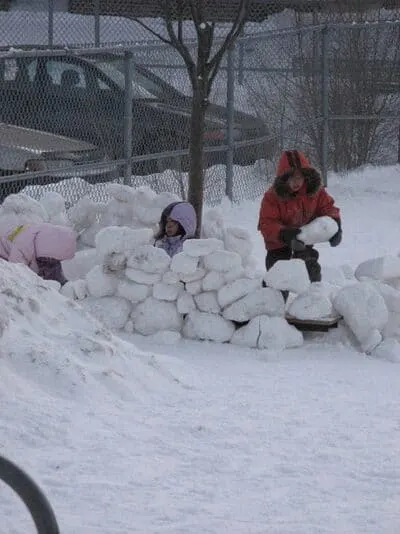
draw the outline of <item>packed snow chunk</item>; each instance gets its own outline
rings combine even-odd
[[[199,294],[202,290],[202,280],[197,280],[195,281],[186,283],[185,286],[185,290],[191,295],[195,295]]]
[[[261,287],[229,305],[223,311],[223,317],[227,319],[239,322],[245,322],[259,315],[280,316],[284,316],[285,307],[285,303],[281,292],[271,288],[263,288]]]
[[[103,228],[103,225],[96,221],[96,222],[80,233],[78,239],[79,244],[80,244],[87,247],[95,247],[95,241],[97,233]]]
[[[77,251],[73,258],[66,260],[62,261],[62,266],[63,272],[67,280],[74,280],[83,279],[86,275],[98,262],[97,254],[96,249],[90,248]]]
[[[89,297],[81,301],[83,308],[99,320],[108,328],[114,330],[118,330],[123,328],[128,320],[132,309],[131,303],[124,298],[115,296],[100,297],[102,298],[93,297]]]
[[[195,273],[198,267],[198,258],[189,255],[184,252],[179,252],[181,253],[175,254],[172,258],[170,267],[173,272],[183,274],[191,274]]]
[[[100,230],[96,236],[96,248],[99,260],[102,264],[106,257],[114,253],[122,253],[129,257],[140,245],[150,244],[150,243],[154,236],[153,231],[149,228],[134,229],[127,227],[110,226]]]
[[[207,239],[210,238],[215,238],[224,241],[224,225],[223,218],[218,208],[212,208],[206,212],[203,218],[202,225],[202,237]]]
[[[186,274],[184,273],[180,273],[180,280],[185,283],[193,282],[195,281],[200,280],[205,277],[206,272],[204,268],[200,267],[198,267],[194,272]]]
[[[133,208],[132,204],[131,204],[114,199],[111,199],[106,205],[102,218],[102,223],[104,227],[113,226],[126,226],[130,227],[134,226],[134,215]]]
[[[210,291],[208,292],[203,292],[198,294],[194,296],[194,300],[199,310],[204,312],[211,313],[220,313],[221,309],[217,299],[217,293],[214,291]]]
[[[152,285],[142,284],[123,279],[118,282],[117,290],[116,294],[121,297],[123,297],[135,304],[145,300],[152,292]]]
[[[323,216],[315,219],[309,223],[301,227],[301,231],[296,238],[298,239],[307,245],[312,245],[317,243],[326,242],[330,239],[338,232],[339,228],[337,222],[329,216]]]
[[[125,271],[125,276],[130,280],[139,284],[143,284],[152,285],[161,281],[162,275],[161,273],[149,273],[142,271],[138,269],[126,268]]]
[[[355,272],[355,276],[358,280],[371,279],[384,281],[400,277],[400,257],[389,255],[370,259],[359,264]]]
[[[240,278],[221,287],[218,292],[218,301],[221,307],[223,308],[237,300],[261,287],[261,281],[256,279],[252,279]]]
[[[134,213],[137,218],[146,225],[152,225],[159,221],[162,210],[158,210],[158,205],[156,212],[152,207],[156,199],[157,195],[150,187],[146,186],[142,186],[134,190],[135,194],[134,199],[132,204]]]
[[[88,296],[89,292],[87,286],[86,280],[82,279],[78,280],[69,281],[60,288],[60,293],[65,296],[74,300],[82,300]]]
[[[231,269],[223,273],[225,283],[228,284],[240,278],[246,277],[245,276],[245,271],[242,265],[236,265]]]
[[[261,316],[256,316],[247,323],[242,326],[235,331],[230,341],[232,344],[245,347],[256,348],[258,347],[258,342],[260,335],[260,320]]]
[[[267,286],[270,287],[281,290],[288,290],[298,294],[306,292],[310,286],[310,282],[306,266],[304,261],[299,259],[293,259],[289,260],[283,260],[277,261],[265,275],[264,280]]]
[[[220,272],[214,271],[209,271],[205,276],[202,281],[202,290],[205,291],[219,290],[225,283],[224,274]]]
[[[384,299],[389,312],[400,313],[400,291],[394,288],[390,285],[379,281],[372,281],[370,282],[381,295]]]
[[[135,196],[135,189],[127,185],[110,182],[106,184],[106,192],[113,198],[121,202],[126,202],[124,203],[132,204],[134,200]]]
[[[103,263],[103,267],[105,272],[110,273],[117,273],[125,270],[127,263],[127,259],[126,254],[122,253],[112,253],[104,258]]]
[[[177,283],[180,282],[180,277],[179,273],[175,273],[175,272],[169,270],[164,273],[162,277],[162,282],[168,284],[172,284],[172,285]]]
[[[379,333],[383,330],[389,319],[389,313],[383,297],[379,293],[373,285],[367,282],[361,282],[346,286],[340,289],[333,301],[334,308],[343,316],[344,320],[355,336],[360,343],[363,350],[368,351],[374,349],[373,345],[379,343]]]
[[[196,310],[196,304],[192,295],[185,291],[185,292],[181,293],[178,298],[177,301],[177,308],[179,313],[182,314],[186,314]]]
[[[205,256],[217,250],[220,250],[224,248],[224,244],[223,241],[215,238],[209,238],[207,239],[189,239],[184,242],[183,247],[183,252],[190,256],[196,257],[200,257]]]
[[[269,317],[264,315],[260,317],[260,334],[257,346],[262,349],[282,350],[286,348],[293,348],[302,346],[303,342],[303,334],[292,325],[290,325],[283,317]]]
[[[235,326],[232,322],[225,319],[220,315],[203,312],[195,310],[197,311],[190,312],[185,318],[183,329],[183,336],[190,339],[208,340],[221,343],[229,342],[235,330]]]
[[[175,303],[159,300],[149,296],[145,301],[137,305],[131,316],[134,323],[135,330],[142,335],[151,335],[163,330],[167,330],[181,332],[183,320],[176,307]]]
[[[209,254],[203,258],[204,265],[209,271],[227,272],[233,269],[242,267],[242,259],[240,255],[235,252],[224,250],[218,250]]]
[[[229,251],[238,253],[241,257],[243,261],[250,257],[252,250],[252,240],[250,235],[248,231],[242,228],[236,227],[228,227],[224,232],[224,239],[225,249]]]
[[[70,226],[70,221],[67,214],[65,203],[65,199],[58,193],[54,191],[48,191],[43,194],[40,200],[40,202],[44,207],[48,215],[48,222],[53,223],[51,224]]]
[[[288,313],[292,316],[304,320],[316,320],[337,315],[335,314],[331,300],[321,292],[315,291],[310,291],[310,292],[297,295],[288,308]]]
[[[165,250],[148,244],[137,247],[132,254],[128,257],[127,266],[135,269],[142,270],[148,273],[163,273],[168,270],[171,262],[171,259]]]
[[[181,339],[182,337],[180,333],[175,331],[164,330],[162,331],[157,332],[151,336],[151,341],[157,344],[164,345],[174,345],[178,343]]]
[[[98,213],[98,204],[89,197],[85,196],[80,198],[77,203],[72,206],[68,211],[68,217],[75,231],[79,233],[87,229],[96,222],[96,218]]]
[[[184,284],[179,282],[175,284],[167,284],[160,282],[153,286],[153,297],[159,300],[172,301],[170,302],[176,301],[179,295],[184,291]]]
[[[383,337],[380,331],[376,329],[374,329],[370,331],[366,337],[365,336],[361,342],[360,340],[361,350],[367,354],[371,354],[375,349],[377,347],[382,343]]]
[[[100,297],[111,296],[115,294],[119,281],[116,275],[112,274],[105,273],[103,267],[99,265],[95,265],[87,274],[85,278],[89,294],[94,297]]]
[[[390,338],[392,339],[385,339],[371,352],[371,356],[372,356],[378,359],[381,359],[397,363],[400,363],[400,343],[396,339]]]
[[[29,196],[23,193],[7,195],[0,207],[0,219],[5,219],[11,222],[15,221],[17,224],[21,224],[43,222],[48,222],[49,218],[46,209],[41,203]]]

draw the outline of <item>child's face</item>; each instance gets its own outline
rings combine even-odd
[[[303,174],[299,171],[296,171],[288,180],[288,185],[289,189],[293,192],[298,192],[302,187],[304,183],[304,178]]]
[[[177,235],[179,230],[179,226],[177,222],[168,217],[165,229],[167,237],[172,237]]]

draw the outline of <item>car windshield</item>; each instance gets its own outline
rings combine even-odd
[[[125,89],[125,77],[124,73],[115,68],[114,66],[107,62],[96,62],[96,66],[117,84],[121,89]],[[154,100],[157,95],[148,91],[146,87],[141,83],[141,80],[137,80],[135,72],[134,71],[132,84],[133,92],[133,97],[139,99],[149,99]]]

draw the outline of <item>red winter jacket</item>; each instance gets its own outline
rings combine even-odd
[[[340,219],[340,210],[334,204],[334,200],[326,191],[322,184],[320,174],[312,168],[301,168],[305,178],[303,187],[296,193],[292,193],[287,186],[287,182],[291,174],[287,172],[277,177],[272,185],[265,193],[260,207],[258,228],[264,239],[266,250],[278,249],[287,246],[279,240],[279,231],[285,227],[300,227],[321,216],[330,216],[336,220]]]

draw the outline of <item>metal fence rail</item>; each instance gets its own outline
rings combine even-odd
[[[290,28],[276,30],[272,19],[248,25],[252,35],[243,34],[224,58],[214,84],[207,113],[204,164],[207,203],[218,203],[225,194],[235,201],[245,198],[257,198],[273,175],[273,163],[282,149],[294,147],[304,150],[326,178],[328,170],[343,171],[365,164],[388,164],[397,162],[399,153],[400,27],[396,10],[384,12],[369,10],[358,14],[358,23],[349,23],[347,15],[338,13],[291,14]],[[95,184],[107,180],[118,180],[127,184],[149,184],[157,190],[170,189],[184,196],[187,191],[188,151],[191,104],[191,85],[183,60],[174,48],[158,40],[135,21],[122,17],[73,15],[58,10],[58,1],[42,0],[42,11],[31,11],[29,17],[36,22],[35,43],[24,31],[24,16],[16,10],[0,14],[0,33],[3,37],[3,49],[0,53],[0,83],[2,91],[0,121],[77,139],[99,148],[104,157],[62,170],[65,174]],[[4,168],[4,156],[0,149],[2,198],[28,184],[30,192],[41,193],[33,186],[34,180],[62,182],[63,191],[76,187],[82,180],[66,180],[48,172],[26,173],[26,168]],[[106,176],[85,173],[90,168],[104,169],[110,161],[114,164]],[[192,54],[197,47],[195,35],[187,29],[186,44]],[[159,18],[151,23],[151,30],[162,35],[163,22]],[[216,33],[215,47],[226,32],[225,24]],[[8,31],[14,41],[4,41]],[[65,32],[73,23],[74,31]]]

